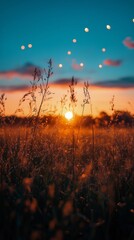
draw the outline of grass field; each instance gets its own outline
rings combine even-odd
[[[61,127],[59,125],[53,126],[39,127],[35,134],[31,127],[17,126],[4,127],[0,129],[0,140],[1,186],[0,190],[1,200],[1,218],[0,222],[1,230],[1,239],[60,239],[92,239],[96,240],[107,239],[126,239],[133,239],[134,235],[134,154],[134,130],[131,128],[117,128],[113,127],[97,128],[92,129],[88,128],[74,128],[71,123]]]

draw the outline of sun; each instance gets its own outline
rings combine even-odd
[[[69,111],[65,113],[65,117],[67,120],[71,120],[73,117],[73,113],[70,111]]]

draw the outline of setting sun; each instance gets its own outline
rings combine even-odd
[[[65,113],[65,117],[67,120],[71,120],[73,117],[73,113],[70,111],[69,111]]]

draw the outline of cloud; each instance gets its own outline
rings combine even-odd
[[[130,37],[126,37],[123,42],[124,45],[129,48],[134,49],[134,41],[132,41]]]
[[[90,86],[94,87],[105,88],[116,88],[123,89],[134,88],[134,77],[131,77],[127,76],[125,77],[124,77],[116,79],[112,79],[100,81],[95,81],[97,82],[90,81],[90,79],[83,79],[77,78],[75,79],[78,84],[77,85],[77,86],[82,87],[83,87],[83,83],[86,81],[88,81],[90,85]],[[55,86],[64,87],[68,87],[71,82],[71,78],[66,78],[64,79],[58,79],[52,83],[54,87]]]
[[[103,61],[104,65],[111,66],[120,66],[122,64],[122,60],[115,60],[107,59]]]
[[[58,86],[69,86],[71,83],[72,78],[65,78],[61,79],[58,79],[51,83],[50,86],[51,84],[55,86],[56,86],[60,85]],[[74,82],[79,82],[79,79],[77,78],[73,79],[76,81]]]
[[[73,60],[72,63],[72,68],[77,71],[82,70],[82,66],[81,68],[80,64],[77,63],[76,60]]]
[[[0,85],[0,92],[5,92],[9,93],[18,92],[27,92],[31,90],[31,85],[26,85],[22,84],[24,85]],[[64,78],[62,79],[58,79],[49,83],[50,88],[64,88],[68,89],[69,85],[71,84],[72,78]],[[81,82],[81,80],[77,78],[73,79],[75,80],[75,83],[79,83],[79,87],[81,83],[80,80]]]
[[[81,79],[75,78],[75,80],[77,83],[76,89],[78,87],[79,87],[83,88],[84,84],[84,82],[88,81],[91,87],[100,88],[104,88],[111,89],[109,88],[122,89],[127,89],[134,88],[134,76],[132,77],[126,76],[128,77],[124,77],[117,79],[106,80],[95,82],[90,82],[90,80],[88,79]],[[26,85],[22,85],[18,86],[18,85],[3,86],[4,85],[0,86],[0,92],[6,92],[10,93],[19,92],[28,92],[31,88],[31,86]],[[67,89],[71,82],[71,78],[66,78],[62,79],[58,79],[50,83],[50,90],[51,88],[52,87],[57,87],[61,88],[63,87]]]
[[[101,81],[94,83],[93,86],[104,88],[116,88],[123,89],[134,88],[134,77],[121,77],[123,78],[109,80]]]
[[[112,79],[100,81],[92,82],[88,79],[75,79],[78,84],[77,85],[77,86],[82,87],[83,87],[83,83],[86,81],[88,81],[90,85],[90,86],[94,87],[105,88],[114,88],[123,89],[134,88],[134,76],[132,77],[127,76],[125,77],[124,77],[116,79]],[[68,87],[71,82],[71,78],[66,78],[64,79],[58,79],[55,81],[53,83],[54,86],[64,87]]]
[[[23,92],[24,91],[25,92],[30,90],[30,86],[26,85],[11,85],[9,86],[5,85],[7,86],[2,85],[1,87],[0,85],[0,91],[3,92],[12,92],[10,93],[17,92]]]
[[[14,78],[27,79],[32,79],[33,77],[33,75],[36,67],[37,68],[39,69],[39,67],[35,66],[36,65],[30,63],[26,63],[25,65],[19,68],[14,69],[5,71],[0,71],[0,79],[7,79],[9,80]]]

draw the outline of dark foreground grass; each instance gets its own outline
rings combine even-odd
[[[63,128],[59,127],[53,127],[37,128],[36,137],[33,138],[31,129],[24,127],[5,127],[0,129],[0,164],[1,174],[0,197],[0,239],[35,240],[45,239],[58,240],[66,239],[111,240],[134,240],[134,139],[133,129],[128,128],[116,128],[94,129],[94,144],[91,129],[73,129],[69,126]]]

